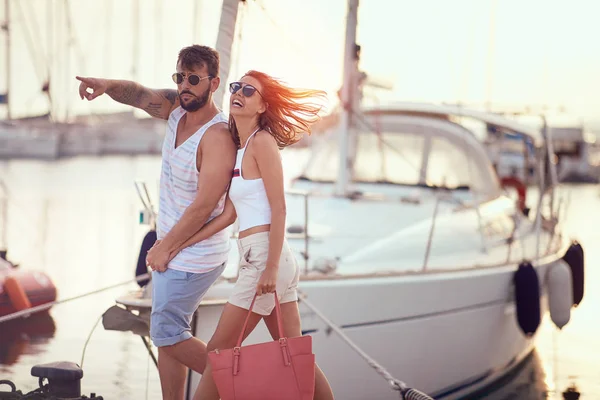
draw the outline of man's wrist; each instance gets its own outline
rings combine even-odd
[[[108,92],[114,90],[117,85],[117,80],[111,79],[105,79],[106,87],[106,92]]]
[[[160,246],[165,250],[170,253],[172,253],[177,247],[175,243],[171,240],[168,238],[166,238],[162,240],[162,242],[158,245]]]

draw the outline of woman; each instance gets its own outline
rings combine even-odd
[[[298,306],[297,286],[299,277],[299,269],[285,239],[286,204],[284,194],[283,171],[279,150],[298,141],[303,132],[309,132],[309,125],[317,119],[321,107],[306,100],[325,96],[322,91],[291,89],[265,73],[250,71],[239,80],[230,84],[231,97],[229,127],[239,149],[228,197],[223,213],[209,222],[180,248],[183,248],[206,239],[230,225],[239,217],[239,235],[240,267],[238,279],[213,336],[207,345],[209,351],[234,347],[255,294],[261,295],[276,292],[280,300],[285,337],[301,336],[301,324]],[[273,295],[266,295],[256,299],[245,336],[250,333],[263,318],[273,338],[278,339]],[[208,364],[193,399],[198,400],[219,399],[218,391],[212,379],[211,368]],[[315,371],[315,399],[333,399],[333,394],[326,378],[317,365]]]

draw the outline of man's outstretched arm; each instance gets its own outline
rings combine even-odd
[[[82,77],[75,77],[80,81],[79,92],[81,99],[85,98],[90,101],[105,93],[118,102],[142,109],[154,118],[168,119],[172,110],[179,106],[179,100],[176,89],[150,89],[132,81]],[[88,92],[90,88],[92,92]]]

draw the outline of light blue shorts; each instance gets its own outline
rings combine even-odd
[[[162,273],[154,271],[152,275],[152,305],[150,335],[154,345],[158,347],[172,345],[191,338],[191,323],[193,316],[206,292],[222,273],[226,265],[225,263],[211,271],[203,273],[192,273],[169,269]]]

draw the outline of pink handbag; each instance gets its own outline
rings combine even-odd
[[[312,351],[312,336],[304,336],[289,338],[284,337],[281,318],[281,311],[278,298],[275,292],[275,308],[279,334],[279,340],[246,346],[241,346],[244,333],[255,301],[257,296],[255,295],[236,346],[232,349],[220,350],[215,350],[208,353],[209,361],[212,367],[212,374],[222,400],[312,400],[314,395],[315,373],[315,357]]]

